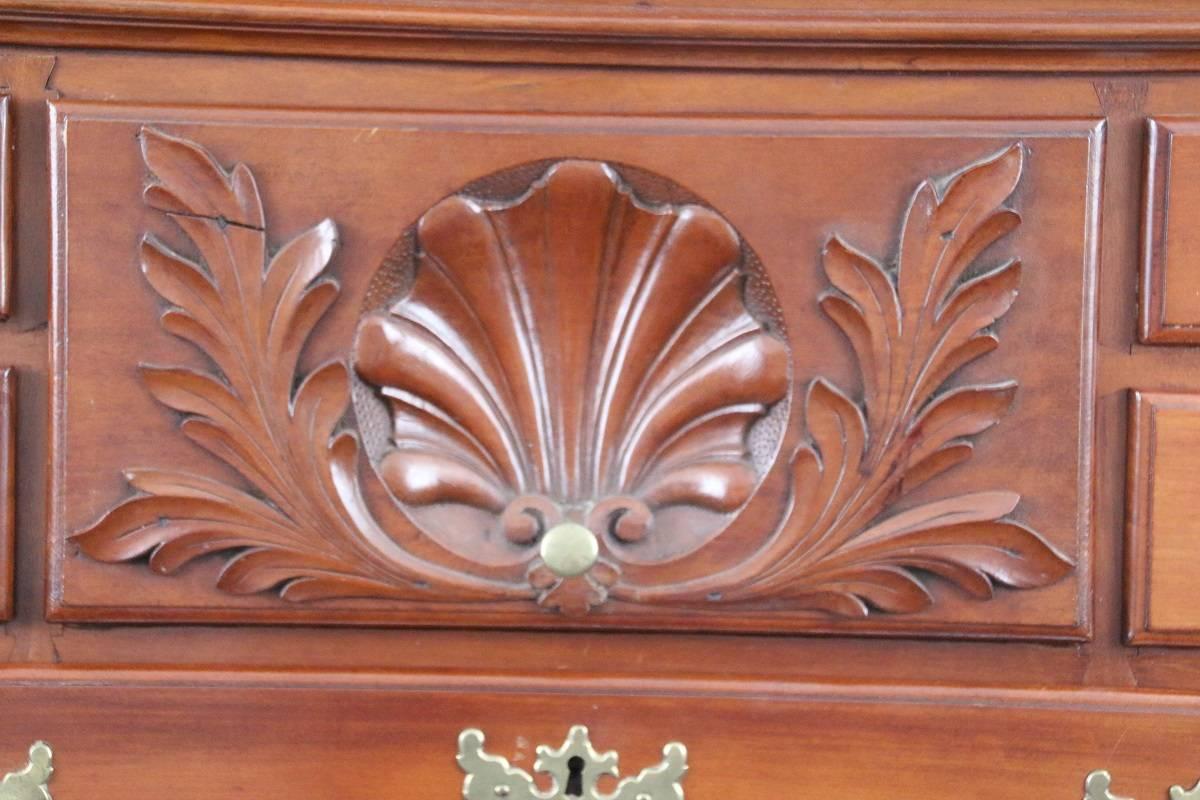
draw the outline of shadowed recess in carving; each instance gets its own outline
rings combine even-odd
[[[997,348],[999,339],[988,329],[1009,310],[1017,295],[1020,265],[1015,259],[968,280],[962,278],[981,253],[1020,223],[1020,215],[1003,205],[1020,180],[1025,151],[1018,143],[941,181],[925,180],[913,196],[903,223],[895,269],[889,268],[835,236],[826,245],[822,263],[834,290],[821,297],[821,307],[853,345],[865,389],[861,406],[824,378],[813,379],[806,394],[805,417],[810,440],[793,454],[792,504],[777,535],[742,561],[693,583],[633,588],[618,595],[642,602],[712,601],[739,603],[776,599],[845,616],[866,616],[872,611],[915,612],[934,602],[922,576],[933,573],[979,599],[992,597],[993,580],[1017,588],[1044,587],[1069,573],[1073,564],[1029,527],[1005,517],[1017,507],[1019,495],[1002,489],[949,497],[887,515],[889,505],[972,455],[971,437],[996,424],[1011,404],[1017,388],[1013,381],[943,389],[943,384],[960,369]]]
[[[553,162],[510,200],[455,194],[430,209],[415,228],[412,280],[387,303],[361,317],[352,353],[303,372],[298,365],[306,342],[340,292],[325,271],[337,245],[336,227],[327,219],[272,253],[256,180],[244,164],[226,171],[203,147],[147,128],[140,139],[151,180],[145,200],[177,223],[198,255],[191,259],[149,236],[142,245],[142,272],[167,305],[161,325],[209,357],[209,371],[142,364],[141,377],[157,401],[181,415],[182,434],[241,475],[237,485],[182,471],[139,468],[126,474],[134,493],[73,538],[87,555],[108,562],[148,557],[151,569],[167,574],[204,555],[225,553],[218,588],[238,595],[270,591],[297,603],[359,597],[415,603],[536,603],[578,615],[598,606],[662,605],[702,612],[723,606],[852,616],[919,611],[934,602],[926,583],[935,575],[974,597],[989,598],[997,583],[1021,589],[1051,584],[1071,571],[1071,562],[1031,529],[1010,517],[1021,498],[1002,489],[958,495],[895,510],[897,501],[973,455],[971,439],[999,421],[1015,397],[1015,382],[954,386],[952,377],[999,346],[992,328],[1016,299],[1020,265],[1014,260],[980,272],[977,257],[1020,223],[1005,203],[1020,180],[1025,151],[1018,144],[945,178],[921,182],[902,224],[896,264],[887,266],[834,237],[821,259],[832,287],[820,306],[850,342],[863,378],[859,400],[819,376],[807,384],[801,445],[777,462],[752,456],[747,436],[788,399],[789,356],[780,332],[747,310],[746,244],[721,216],[697,202],[641,202],[611,165],[584,161]],[[496,560],[454,545],[418,517],[424,508],[459,507],[490,518],[513,558]],[[351,423],[351,389],[361,377],[387,410],[387,445],[367,456]],[[735,521],[765,479],[789,488],[777,528],[739,532]],[[644,554],[671,536],[695,545],[659,563]],[[699,578],[663,577],[689,559],[704,568]],[[681,509],[709,526],[660,522]]]
[[[668,554],[694,549],[749,498],[760,477],[747,446],[748,430],[789,390],[788,348],[745,308],[742,241],[717,213],[695,204],[654,205],[639,201],[608,164],[566,160],[553,165],[519,197],[502,202],[455,194],[430,209],[416,225],[415,275],[410,288],[384,311],[368,314],[360,324],[354,350],[355,369],[388,400],[392,442],[377,468],[398,501],[415,507],[443,503],[467,504],[490,513],[510,543],[527,546],[560,520],[584,521],[596,534],[632,544],[650,536],[681,540]],[[683,506],[708,512],[667,528],[654,524],[658,509]]]

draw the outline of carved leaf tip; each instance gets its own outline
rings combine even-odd
[[[145,126],[138,132],[143,158],[153,177],[144,193],[146,205],[166,213],[202,217],[224,224],[230,224],[261,230],[265,225],[260,196],[253,177],[247,168],[240,164],[231,171],[226,171],[206,149],[189,140],[171,135],[152,127]]]
[[[1074,564],[1036,532],[1009,517],[1021,499],[1015,492],[982,492],[928,502],[888,516],[888,508],[905,494],[972,456],[971,439],[999,422],[1015,401],[1017,386],[1013,381],[942,388],[960,369],[995,349],[999,340],[986,330],[1007,312],[1016,298],[1021,266],[1016,258],[973,278],[963,277],[983,252],[1019,224],[1020,216],[1003,205],[1019,184],[1025,154],[1018,142],[946,176],[923,181],[913,196],[901,226],[899,254],[894,271],[835,235],[826,242],[821,260],[832,289],[820,298],[821,307],[847,338],[856,357],[863,384],[863,406],[822,377],[811,381],[804,410],[810,445],[798,449],[793,459],[794,502],[775,546],[777,561],[760,574],[741,577],[749,585],[729,591],[729,598],[780,597],[839,616],[864,617],[875,611],[912,614],[935,602],[924,581],[934,574],[976,598],[990,598],[997,583],[1020,589],[1049,585],[1069,574]]]

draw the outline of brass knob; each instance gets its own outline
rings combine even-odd
[[[571,577],[580,575],[588,571],[595,563],[599,555],[599,547],[597,537],[587,528],[575,522],[562,522],[550,528],[543,536],[540,543],[540,556],[548,568],[561,577]]]

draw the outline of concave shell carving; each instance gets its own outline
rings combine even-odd
[[[766,465],[755,463],[746,440],[753,425],[789,394],[789,354],[781,337],[746,309],[747,268],[743,244],[731,225],[715,212],[698,204],[652,204],[641,200],[610,165],[574,159],[553,164],[517,198],[497,202],[458,193],[436,204],[416,223],[412,284],[386,308],[366,315],[359,325],[353,355],[356,373],[385,399],[391,419],[390,443],[376,463],[379,474],[396,499],[410,508],[443,504],[467,505],[491,514],[511,544],[526,545],[557,520],[576,519],[616,546],[641,540],[653,530],[656,511],[672,506],[696,510],[684,532],[694,550],[752,495]]]

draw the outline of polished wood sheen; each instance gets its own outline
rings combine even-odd
[[[12,290],[14,219],[14,209],[15,197],[12,155],[15,145],[10,114],[10,98],[6,95],[0,93],[0,320],[9,316]]]
[[[946,633],[985,630],[957,609],[992,597],[994,588],[1068,590],[1011,620],[1043,636],[1080,635],[1082,584],[1069,581],[1088,533],[1082,516],[1042,533],[1016,516],[1022,485],[1007,480],[1002,459],[954,485],[941,475],[966,472],[976,436],[997,424],[1019,393],[1019,380],[962,381],[959,374],[1000,347],[990,327],[1008,314],[1022,276],[1018,259],[975,263],[1016,230],[1021,217],[1004,203],[1021,182],[1027,152],[1070,152],[1086,189],[1099,128],[1071,122],[1062,129],[1002,146],[917,184],[899,225],[895,271],[831,234],[813,254],[829,283],[808,289],[819,313],[779,298],[794,278],[757,251],[721,214],[660,174],[614,162],[550,160],[472,176],[467,186],[423,212],[370,270],[341,270],[337,284],[325,275],[338,241],[335,220],[320,223],[267,257],[272,239],[253,168],[223,166],[206,148],[153,127],[138,128],[150,210],[170,216],[187,238],[173,247],[154,235],[142,244],[141,271],[167,306],[159,325],[207,355],[216,372],[142,360],[140,386],[125,384],[129,403],[147,394],[182,415],[183,436],[239,473],[247,486],[194,470],[124,469],[134,496],[65,533],[88,557],[114,563],[148,556],[150,569],[167,575],[218,551],[229,553],[216,588],[239,599],[271,591],[304,611],[210,596],[182,607],[167,594],[127,611],[99,598],[127,595],[104,569],[82,579],[55,573],[52,601],[58,619],[215,619],[242,607],[244,619],[477,624],[480,620],[518,625],[773,630],[825,628],[843,618],[866,618],[878,632],[931,625],[913,613],[943,605]],[[1071,336],[1056,363],[1079,376],[1073,393],[1035,380],[1029,388],[1079,422],[1046,439],[1040,456],[1066,460],[1079,482],[1065,487],[1084,503],[1089,400],[1087,204],[1071,204],[1080,236],[1064,241],[1079,265],[1058,315],[1026,322]],[[70,333],[86,321],[94,292],[114,292],[111,280],[87,290],[88,220],[62,205],[57,235],[69,243],[59,269],[56,382],[67,406],[87,341]],[[87,158],[88,134],[128,124],[100,109],[56,104],[62,198],[72,203],[119,184],[74,173],[111,164]],[[558,576],[539,559],[539,537],[564,520],[586,526],[601,544],[602,557],[582,575]],[[296,369],[309,340],[334,351],[307,371]],[[897,154],[919,142],[932,160],[937,139],[890,139]],[[792,354],[794,336],[835,347]],[[930,581],[945,581],[959,592],[938,603]],[[1065,175],[1031,178],[1071,194]],[[102,417],[89,413],[83,429],[104,437]],[[857,402],[838,386],[848,379],[864,387]],[[303,140],[316,143],[328,128],[308,128]],[[1026,480],[1025,489],[1044,494],[1049,483]],[[764,229],[766,247],[788,227]],[[548,132],[548,147],[568,147],[558,133]],[[118,359],[108,368],[118,376],[133,366]],[[813,134],[799,130],[796,153]]]
[[[628,776],[687,747],[686,798],[960,799],[966,797],[1161,798],[1200,779],[1200,621],[1195,600],[1200,422],[1200,284],[1192,261],[1200,87],[1200,15],[1191,1],[828,0],[589,0],[566,7],[550,0],[0,0],[0,96],[6,98],[4,290],[11,313],[0,324],[0,611],[0,773],[21,769],[35,741],[53,748],[52,797],[461,798],[460,754],[536,775],[537,749],[584,725],[599,754],[556,774],[580,792],[611,749]]]
[[[1179,644],[1200,644],[1200,617],[1195,604],[1195,582],[1189,565],[1200,552],[1200,530],[1191,506],[1196,472],[1200,467],[1200,395],[1134,392],[1131,405],[1129,454],[1128,565],[1129,640],[1134,643]]]
[[[0,368],[0,619],[10,619],[13,611],[14,546],[17,498],[16,494],[17,416],[16,402],[17,380],[13,367]]]
[[[1195,255],[1200,244],[1195,238],[1193,221],[1200,213],[1200,201],[1195,188],[1200,177],[1200,121],[1177,118],[1148,120],[1144,200],[1141,320],[1143,342],[1154,343],[1199,344],[1200,340],[1200,271]]]

